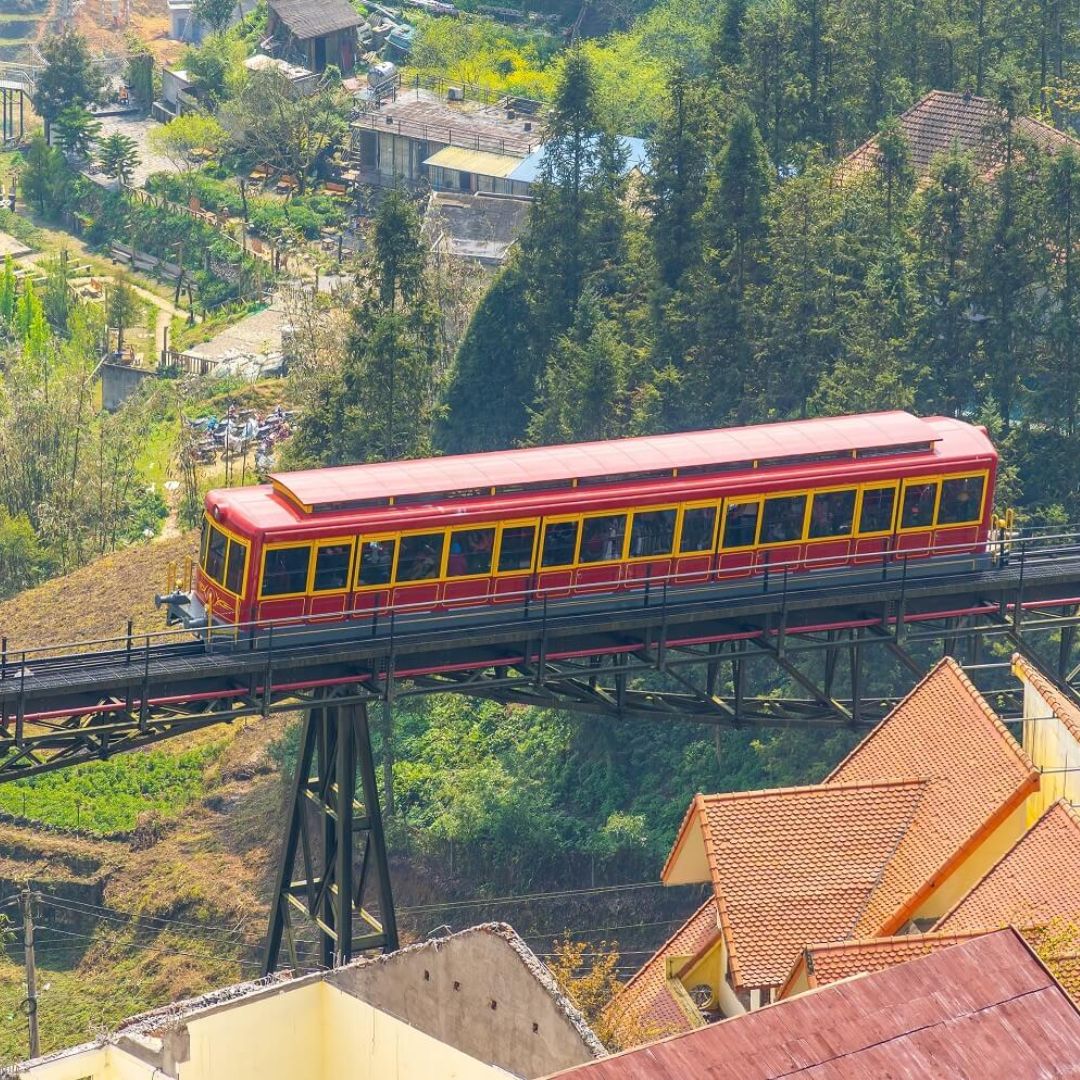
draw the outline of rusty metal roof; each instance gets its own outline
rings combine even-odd
[[[1007,928],[863,977],[837,983],[757,1011],[554,1075],[564,1080],[852,1080],[880,1077],[964,1080],[1036,1080],[1080,1077],[1080,1011],[1015,930]]]

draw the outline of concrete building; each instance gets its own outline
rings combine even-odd
[[[262,54],[256,54],[245,59],[244,66],[249,72],[274,71],[290,82],[294,96],[308,96],[316,91],[320,77],[314,72],[302,66],[290,63],[283,59]]]
[[[1070,726],[1080,710],[1027,661],[1015,661],[1030,690],[1029,708],[1051,719],[1025,725],[1040,734],[1021,746],[953,660],[943,660],[821,784],[798,788],[695,796],[660,877],[667,884],[709,883],[711,896],[638,972],[610,1006],[609,1018],[626,1043],[699,1027],[715,1019],[757,1009],[792,991],[792,966],[809,943],[876,939],[931,930],[954,933],[1015,923],[1027,927],[1062,918],[1080,921],[1080,834],[1075,813],[1065,802],[1045,802],[1060,799],[1062,769],[1080,761],[1080,726]]]
[[[498,1080],[516,1076],[527,1080],[601,1056],[603,1048],[527,946],[504,924],[487,924],[372,960],[362,960],[336,970],[292,979],[276,977],[228,988],[129,1020],[107,1039],[38,1059],[18,1067],[14,1075],[25,1080],[376,1080]]]
[[[210,31],[193,15],[193,0],[167,0],[170,25],[169,38],[191,44],[200,44]],[[230,25],[234,25],[256,7],[257,0],[237,0],[230,18]]]

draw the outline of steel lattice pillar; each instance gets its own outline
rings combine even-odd
[[[289,812],[289,821],[281,853],[266,942],[264,973],[277,969],[283,943],[293,969],[301,967],[297,944],[311,944],[312,938],[301,931],[314,931],[318,957],[315,963],[327,968],[345,964],[357,953],[372,950],[392,951],[397,948],[397,931],[366,707],[365,703],[337,705],[331,693],[319,699],[305,714]],[[375,876],[378,893],[378,915],[365,908],[365,897]]]

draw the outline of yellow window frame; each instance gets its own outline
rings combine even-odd
[[[393,587],[396,573],[398,555],[400,548],[400,534],[394,533],[379,533],[375,534],[362,534],[358,537],[355,550],[353,572],[351,579],[354,591],[361,592],[376,590],[386,590]],[[394,541],[394,552],[387,581],[369,585],[360,583],[359,578],[362,562],[362,548],[365,543]]]
[[[751,550],[758,546],[757,540],[760,533],[764,495],[754,495],[745,497],[738,496],[725,498],[723,502],[721,520],[719,525],[717,542],[718,546],[718,552],[725,555],[737,552],[743,552]],[[724,542],[726,535],[727,516],[731,506],[742,506],[756,503],[757,509],[754,531],[754,537],[751,543],[729,547],[725,546]]]
[[[394,571],[392,583],[394,587],[406,587],[440,583],[446,579],[446,569],[449,553],[448,534],[450,530],[447,526],[436,528],[430,528],[411,530],[395,534],[398,542],[395,552]],[[429,577],[399,581],[397,577],[402,543],[407,539],[419,536],[438,536],[442,535],[442,542],[437,574]],[[455,581],[463,579],[455,578]]]
[[[541,517],[527,518],[499,522],[492,565],[492,577],[519,576],[532,573],[537,566],[538,548],[542,532],[541,525]],[[533,536],[530,557],[529,567],[524,569],[501,571],[498,568],[502,552],[503,535],[507,529],[523,528],[528,526],[533,526]]]
[[[223,570],[223,580],[220,582],[210,576],[205,569],[205,556],[208,550],[209,532],[205,533],[207,539],[206,544],[200,543],[200,553],[199,568],[208,579],[218,588],[230,596],[239,599],[243,597],[243,588],[246,583],[250,566],[251,548],[251,539],[243,538],[232,530],[213,519],[209,514],[204,514],[204,521],[224,535],[227,540]],[[244,562],[242,574],[241,592],[237,593],[228,588],[225,582],[228,576],[229,551],[232,543],[238,543],[244,550]]]
[[[657,559],[672,558],[676,557],[675,549],[680,536],[680,526],[681,522],[680,507],[679,503],[672,503],[637,507],[632,509],[628,513],[628,522],[624,540],[625,562],[634,563],[652,561]],[[659,512],[674,511],[675,515],[672,537],[672,548],[665,554],[657,554],[633,556],[630,552],[634,522],[639,515]]]
[[[792,491],[785,491],[762,495],[762,506],[758,517],[757,532],[758,542],[755,546],[759,548],[768,549],[779,548],[805,542],[808,525],[808,521],[812,498],[815,489],[803,489]],[[765,542],[761,538],[765,507],[770,500],[776,500],[782,498],[797,498],[801,496],[805,498],[801,531],[798,537],[788,540]]]
[[[898,505],[894,518],[897,534],[904,534],[931,531],[935,528],[941,493],[941,474],[931,476],[911,477],[904,478],[901,484]],[[905,497],[909,487],[926,485],[931,483],[935,485],[935,492],[933,510],[929,523],[925,524],[905,527],[903,523],[903,509]]]
[[[305,548],[313,553],[313,543],[309,541],[289,541],[263,545],[263,549],[257,593],[257,599],[260,603],[265,600],[273,601],[306,597],[309,593],[309,588],[312,577],[313,557],[309,556],[307,572],[304,590],[283,594],[264,595],[264,588],[267,560],[271,553],[281,550]]]
[[[807,512],[804,522],[804,534],[805,542],[809,544],[839,540],[849,540],[855,537],[861,508],[861,488],[856,482],[817,489],[808,490],[808,501]],[[813,507],[813,501],[819,495],[825,495],[842,491],[854,491],[855,497],[852,514],[852,523],[849,532],[816,537],[809,537],[809,530],[812,519]]]
[[[940,528],[948,529],[953,528],[969,527],[979,524],[984,518],[986,500],[988,496],[989,483],[988,485],[989,474],[988,470],[977,470],[975,471],[952,474],[943,474],[940,479],[938,495],[935,507],[935,529]],[[937,516],[940,511],[944,482],[951,480],[963,480],[981,478],[983,483],[977,519],[959,522],[938,524]]]
[[[627,561],[627,551],[629,542],[631,510],[615,508],[609,511],[602,511],[592,512],[581,515],[581,524],[577,538],[575,567],[590,567],[598,565],[607,565]],[[581,553],[584,536],[584,527],[586,522],[593,519],[614,517],[622,515],[626,519],[620,553],[609,559],[600,559],[583,562],[581,558]]]
[[[496,564],[496,555],[501,535],[499,522],[482,522],[469,525],[462,525],[448,528],[444,545],[445,551],[443,563],[444,570],[442,576],[448,582],[456,582],[488,579],[494,576],[494,568]],[[491,564],[488,572],[456,575],[449,575],[450,541],[455,532],[477,531],[483,529],[492,529],[493,535],[491,554]]]
[[[308,585],[308,593],[317,596],[339,593],[346,593],[352,591],[353,574],[355,569],[356,547],[356,537],[352,535],[329,538],[323,538],[313,542],[313,553],[309,568]],[[336,546],[346,544],[350,547],[349,562],[346,577],[346,584],[342,587],[315,589],[315,580],[319,551],[324,547]]]
[[[672,557],[677,558],[711,555],[716,552],[718,543],[719,535],[723,522],[723,499],[712,499],[685,503],[680,505],[678,519],[676,525],[676,539],[675,550]],[[701,509],[715,509],[709,547],[688,551],[682,550],[683,531],[686,512]]]
[[[535,556],[535,563],[538,573],[544,573],[574,569],[577,565],[575,560],[580,543],[582,531],[582,514],[562,515],[543,518],[542,534]],[[568,523],[576,523],[578,527],[575,537],[574,546],[570,562],[547,566],[542,564],[543,553],[549,529],[553,526]]]
[[[858,539],[888,536],[893,534],[898,516],[900,504],[899,490],[900,486],[899,480],[886,480],[880,481],[867,482],[859,486],[856,514],[856,529],[853,535]],[[864,531],[860,528],[865,494],[869,491],[875,491],[889,489],[893,492],[892,511],[888,528],[881,530],[872,530]]]

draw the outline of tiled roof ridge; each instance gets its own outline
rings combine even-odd
[[[728,962],[732,983],[737,986],[741,981],[741,962],[737,949],[726,898],[720,878],[716,855],[716,845],[712,833],[706,808],[709,798],[700,793],[695,796],[694,804],[702,830],[706,859],[712,881],[714,897],[716,904],[721,934],[727,946]],[[721,801],[719,795],[712,801]]]
[[[622,994],[629,990],[644,974],[652,963],[659,957],[666,955],[668,948],[693,920],[697,918],[705,908],[711,904],[715,904],[714,896],[709,896],[698,908],[693,911],[653,953],[646,961],[621,988],[618,993]]]
[[[1044,826],[1059,809],[1064,812],[1080,832],[1080,814],[1064,797],[1050,805],[1043,813],[993,864],[935,923],[932,931],[945,924],[984,882],[991,877],[1006,860],[1039,829]]]
[[[1027,770],[1038,773],[1033,761],[1011,734],[982,694],[974,685],[961,666],[953,657],[945,656],[927,672],[901,700],[888,715],[877,724],[864,739],[855,746],[828,775],[822,783],[833,787],[833,778],[870,745],[886,728],[893,716],[898,712],[933,679],[944,670],[950,670],[955,674],[970,697]]]
[[[752,789],[744,791],[726,792],[709,795],[697,795],[705,804],[794,795],[830,795],[836,792],[865,790],[863,791],[887,790],[912,786],[924,786],[930,783],[930,778],[914,776],[893,777],[871,780],[849,781],[841,783],[829,783],[825,781],[815,784],[774,788]]]
[[[1029,682],[1033,684],[1038,693],[1047,700],[1053,713],[1076,738],[1080,741],[1080,726],[1077,722],[1076,715],[1080,715],[1080,704],[1071,701],[1066,690],[1058,685],[1030,660],[1019,652],[1014,652],[1011,659],[1014,675],[1019,668]]]

